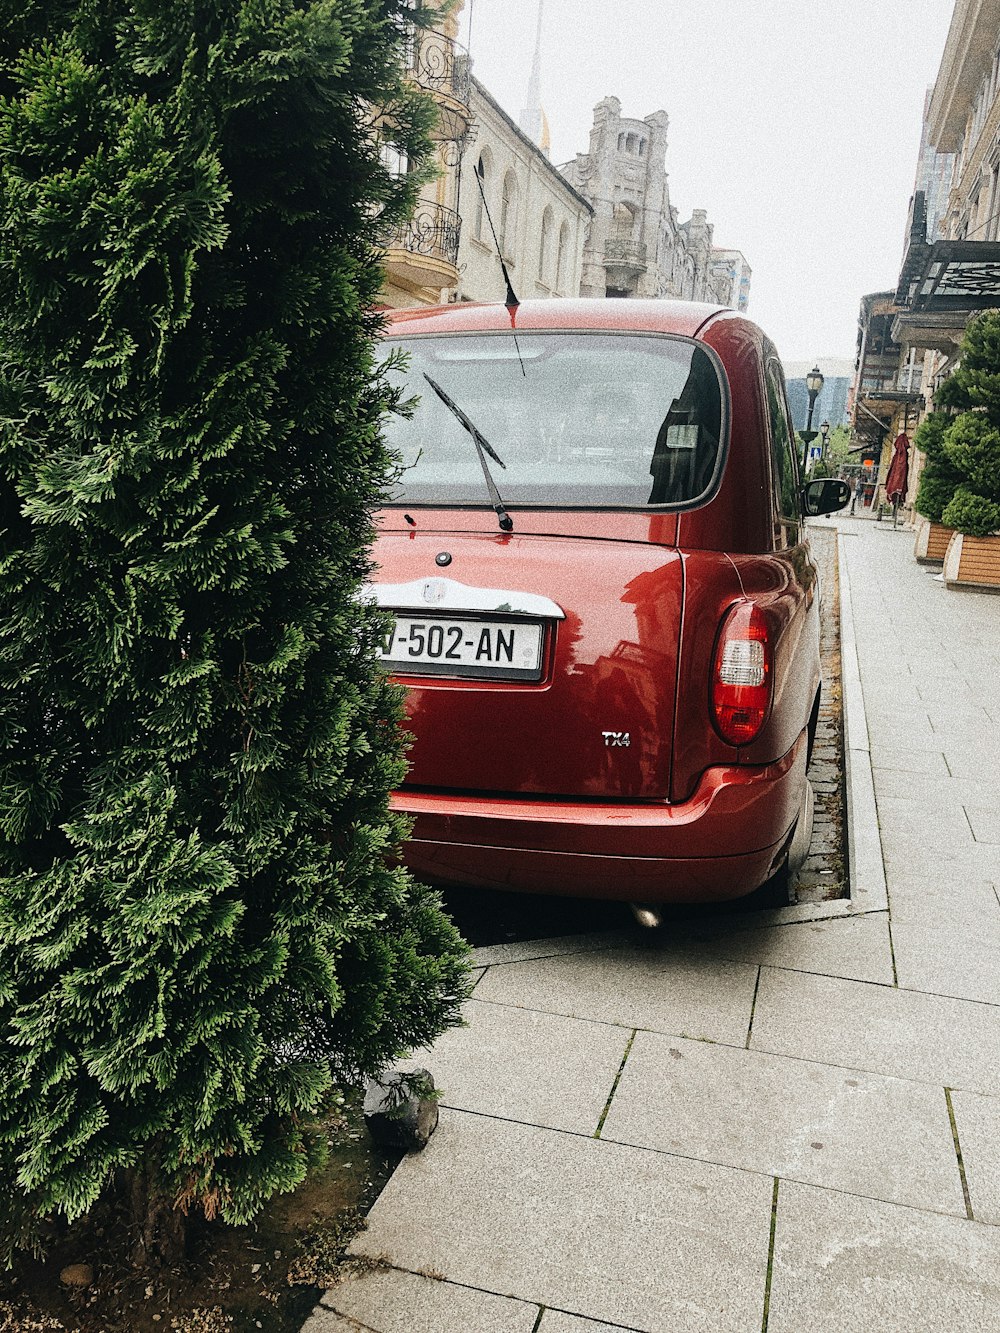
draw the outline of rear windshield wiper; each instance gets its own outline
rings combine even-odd
[[[509,532],[513,530],[513,522],[505,508],[486,459],[487,452],[500,467],[505,469],[505,464],[493,448],[470,419],[439,384],[424,371],[424,377],[441,400],[470,435],[474,441],[492,505],[498,517],[499,525],[502,531]]]

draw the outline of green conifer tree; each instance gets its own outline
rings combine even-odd
[[[914,438],[914,445],[925,454],[925,463],[920,475],[915,504],[916,511],[936,524],[941,522],[944,508],[948,505],[961,481],[961,477],[946,456],[944,448],[944,437],[952,418],[948,412],[936,411],[928,415],[917,428]]]
[[[404,829],[387,811],[387,794],[402,778],[399,696],[376,665],[382,618],[356,596],[369,571],[371,516],[391,466],[378,427],[393,398],[377,366],[378,229],[407,214],[413,188],[382,168],[377,127],[418,165],[427,149],[431,110],[401,77],[405,24],[421,15],[403,0],[0,0],[0,1185],[40,1215],[80,1216],[115,1182],[131,1181],[142,1258],[170,1248],[178,1215],[193,1207],[240,1222],[305,1176],[309,1120],[336,1086],[375,1070],[458,1020],[465,950],[435,897],[389,863]]]
[[[1000,311],[989,310],[970,321],[963,338],[959,365],[936,393],[936,405],[959,412],[939,433],[938,463],[935,470],[951,482],[951,493],[942,485],[940,521],[955,530],[975,536],[986,536],[1000,529]]]

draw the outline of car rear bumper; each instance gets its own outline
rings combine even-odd
[[[707,770],[689,801],[678,804],[618,804],[403,791],[392,796],[392,808],[414,819],[412,836],[404,846],[403,859],[417,875],[439,883],[646,902],[722,901],[742,897],[762,885],[780,862],[800,809],[806,764],[805,733],[782,760],[764,767],[720,767]]]

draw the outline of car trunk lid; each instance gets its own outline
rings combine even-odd
[[[665,799],[669,791],[683,578],[681,561],[675,549],[631,540],[428,529],[423,518],[419,530],[382,532],[375,549],[380,578],[370,587],[381,604],[397,613],[397,629],[388,648],[390,668],[408,685],[407,713],[414,737],[407,785],[427,789],[618,800]]]

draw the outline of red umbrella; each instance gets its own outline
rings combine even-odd
[[[886,495],[890,503],[895,503],[901,501],[905,495],[907,489],[909,440],[905,433],[900,433],[894,443],[894,451],[885,485]]]

